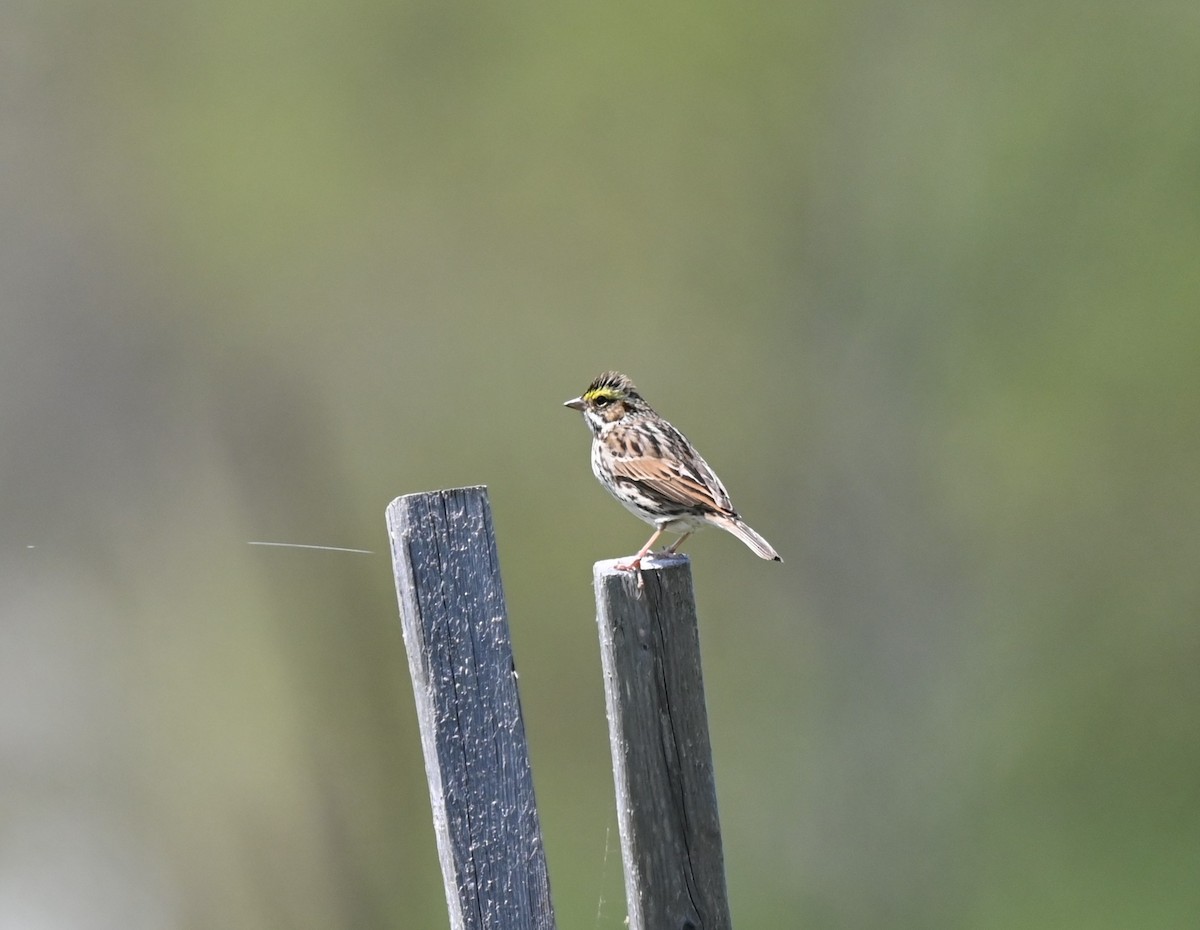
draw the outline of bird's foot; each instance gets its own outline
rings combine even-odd
[[[644,555],[640,555],[627,562],[618,562],[613,565],[614,569],[620,571],[632,571],[637,573],[638,585],[638,591],[644,589],[644,580],[641,569],[641,563]]]

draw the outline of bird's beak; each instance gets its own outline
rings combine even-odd
[[[584,401],[582,397],[577,397],[577,398],[564,402],[564,406],[577,410],[583,410],[585,405]]]

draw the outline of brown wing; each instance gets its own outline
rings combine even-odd
[[[663,423],[659,428],[661,435],[648,439],[645,433],[632,429],[623,429],[611,445],[613,453],[612,464],[615,480],[636,484],[650,494],[678,505],[682,510],[734,514],[729,497],[721,481],[685,437],[672,427]],[[668,448],[683,453],[663,456]]]

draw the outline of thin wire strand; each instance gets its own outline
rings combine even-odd
[[[248,541],[246,545],[257,546],[291,548],[365,554],[374,554],[374,550],[369,550],[353,548],[304,544],[297,544],[281,542],[259,541]]]

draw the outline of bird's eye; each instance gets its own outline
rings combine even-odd
[[[605,407],[611,403],[613,399],[612,397],[606,395],[602,395],[594,398],[594,404],[598,407]]]

